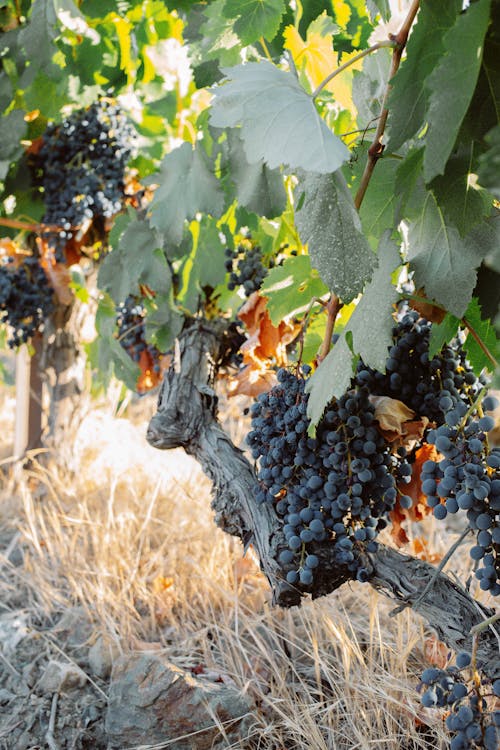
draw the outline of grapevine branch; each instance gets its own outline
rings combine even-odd
[[[256,504],[253,493],[257,479],[254,469],[242,451],[235,446],[217,421],[217,399],[213,387],[214,364],[219,360],[224,344],[224,321],[209,323],[197,320],[186,326],[179,339],[179,356],[176,364],[165,375],[159,397],[158,408],[149,425],[147,439],[155,448],[168,449],[182,446],[188,453],[196,458],[213,483],[213,507],[217,524],[225,531],[240,538],[245,548],[251,543],[259,556],[261,567],[269,582],[275,604],[285,607],[299,605],[305,592],[285,581],[286,569],[279,561],[279,552],[287,547],[281,521],[271,503]],[[410,606],[427,620],[440,639],[456,650],[472,650],[471,629],[492,616],[493,612],[477,602],[461,587],[432,565],[379,544],[376,553],[363,552],[364,566],[369,572],[369,584],[392,599]],[[334,560],[331,543],[315,543],[314,552],[322,561],[310,590],[313,598],[329,594],[354,576]],[[492,678],[500,678],[500,656],[495,635],[488,628],[478,640],[478,662]]]
[[[325,359],[330,350],[332,337],[337,316],[343,304],[335,293],[332,292],[329,300],[326,306],[327,316],[326,330],[324,336],[317,358],[318,364]]]
[[[406,17],[398,33],[392,40],[395,44],[393,52],[390,71],[389,78],[384,95],[376,132],[372,143],[368,151],[368,158],[366,166],[360,182],[360,186],[355,197],[354,202],[355,207],[359,210],[377,161],[381,157],[384,147],[382,140],[386,125],[388,114],[387,103],[391,87],[390,82],[399,68],[403,51],[406,45],[410,30],[420,5],[420,0],[413,0]]]

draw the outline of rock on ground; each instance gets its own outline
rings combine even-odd
[[[151,744],[170,741],[177,750],[209,750],[225,737],[218,727],[223,726],[228,740],[235,741],[244,737],[248,732],[251,701],[233,686],[197,677],[173,665],[159,655],[142,654],[122,657],[114,663],[109,693],[109,701],[106,719],[106,731],[110,750],[121,750],[142,744]]]

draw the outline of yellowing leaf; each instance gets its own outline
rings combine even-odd
[[[323,80],[342,64],[346,62],[358,52],[343,54],[339,62],[338,55],[333,48],[333,32],[323,34],[318,30],[321,26],[315,23],[309,27],[305,42],[294,26],[287,26],[284,32],[285,46],[292,54],[295,64],[300,71],[304,71],[313,89],[317,88]],[[351,94],[353,70],[362,68],[362,59],[332,79],[325,88],[331,93],[342,109],[346,109],[352,112],[354,107]]]
[[[353,71],[362,69],[363,60],[361,59],[354,63],[340,74],[332,79],[327,86],[326,89],[331,92],[335,99],[343,108],[353,112],[354,106],[352,99],[352,87]],[[339,64],[344,64],[359,52],[355,52],[342,54]]]
[[[345,0],[333,0],[333,9],[335,14],[335,18],[338,24],[344,28],[345,28],[351,16],[351,9],[348,4]]]
[[[285,46],[291,53],[298,69],[305,71],[313,88],[317,87],[337,66],[337,55],[333,52],[332,41],[332,33],[322,37],[319,33],[312,33],[308,32],[306,41],[304,41],[295,27],[289,25],[284,32]]]
[[[132,58],[131,29],[132,28],[130,22],[124,18],[117,16],[113,19],[115,24],[117,33],[120,51],[120,66],[127,76],[128,83],[131,83],[135,77],[135,66]]]

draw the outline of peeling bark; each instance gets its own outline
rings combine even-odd
[[[311,546],[322,562],[316,572],[313,585],[306,591],[285,581],[287,567],[278,562],[278,553],[287,546],[282,530],[282,521],[270,504],[257,505],[252,492],[257,479],[254,469],[246,457],[233,443],[217,421],[217,402],[213,380],[226,345],[224,341],[224,320],[213,324],[196,320],[182,332],[175,362],[165,376],[160,392],[157,412],[150,422],[146,438],[155,448],[168,449],[181,446],[197,459],[213,483],[213,502],[216,523],[226,532],[239,537],[246,546],[251,542],[259,556],[261,567],[269,582],[275,604],[286,607],[299,605],[303,596],[309,593],[314,598],[331,593],[353,577],[351,572],[333,561],[331,547],[326,541]],[[472,650],[470,629],[494,613],[478,603],[464,590],[430,564],[379,544],[377,553],[367,553],[364,563],[370,574],[369,584],[391,598],[413,608],[425,618],[441,639],[454,649]],[[480,636],[477,658],[488,674],[497,679],[500,675],[499,638],[491,626]]]

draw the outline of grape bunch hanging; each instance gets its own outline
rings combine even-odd
[[[15,348],[29,341],[37,331],[41,329],[45,320],[54,311],[54,292],[37,257],[25,255],[21,256],[0,258],[0,323],[6,323],[10,326],[8,343],[11,348]]]
[[[373,551],[375,538],[397,500],[402,508],[409,508],[413,501],[404,491],[405,484],[411,481],[415,457],[402,448],[394,450],[379,429],[370,397],[374,394],[388,396],[402,401],[416,412],[417,419],[424,417],[430,422],[421,441],[437,447],[439,460],[427,460],[423,467],[421,478],[428,502],[438,520],[464,509],[477,541],[470,554],[478,564],[476,574],[482,588],[494,595],[500,594],[500,450],[490,448],[487,435],[493,426],[493,419],[481,411],[492,407],[492,398],[486,398],[481,406],[482,384],[469,367],[458,339],[434,357],[429,356],[430,323],[413,312],[405,312],[395,325],[385,373],[379,373],[360,362],[349,391],[328,406],[313,438],[308,435],[306,379],[310,369],[305,365],[295,374],[285,370],[278,371],[278,384],[267,393],[262,394],[252,407],[252,429],[247,438],[254,458],[259,462],[256,497],[259,502],[272,502],[282,520],[287,547],[280,556],[289,583],[311,587],[319,561],[312,548],[316,542],[331,542],[335,560],[349,569],[360,580],[366,580],[367,574],[362,561],[362,550]]]
[[[134,130],[116,103],[103,97],[88,108],[76,111],[58,125],[54,124],[49,125],[42,137],[42,144],[35,161],[43,191],[45,212],[42,223],[58,228],[45,233],[45,238],[55,250],[56,260],[64,263],[66,246],[78,233],[81,228],[93,224],[104,236],[104,220],[113,216],[122,209],[124,200],[124,184],[125,168],[133,152],[135,137]]]
[[[472,658],[468,652],[462,651],[457,654],[455,664],[446,669],[428,668],[422,673],[421,682],[425,690],[422,695],[421,702],[427,708],[446,708],[448,711],[445,722],[447,728],[451,734],[450,750],[472,750],[477,747],[486,750],[498,750],[500,735],[500,710],[489,710],[489,705],[500,697],[500,679],[490,681],[475,670],[470,674]]]
[[[330,541],[335,561],[355,574],[358,580],[365,581],[369,577],[361,558],[361,543],[366,543],[366,551],[376,551],[376,533],[386,525],[385,517],[393,507],[397,496],[396,477],[412,473],[401,469],[407,458],[399,454],[392,455],[389,447],[375,425],[375,411],[365,387],[355,387],[338,400],[332,402],[317,427],[316,437],[308,437],[307,396],[304,375],[309,374],[309,367],[305,366],[298,375],[283,369],[278,371],[278,384],[267,393],[261,394],[251,409],[252,429],[247,438],[254,458],[260,461],[256,491],[256,501],[275,503],[276,511],[282,519],[287,548],[281,552],[280,562],[287,570],[286,578],[289,583],[310,586],[319,563],[318,557],[309,548],[316,542]]]
[[[231,292],[241,286],[243,289],[246,297],[248,297],[254,292],[258,291],[267,273],[267,269],[263,262],[263,257],[261,248],[257,245],[252,245],[251,240],[244,240],[237,245],[234,249],[228,248],[225,250],[226,260],[225,264],[226,269],[229,273],[228,288]]]
[[[153,379],[159,376],[161,369],[160,360],[162,355],[157,348],[146,340],[145,327],[146,309],[140,297],[130,296],[116,308],[116,318],[118,333],[118,340],[121,346],[140,367],[143,372],[150,370],[154,374]]]

